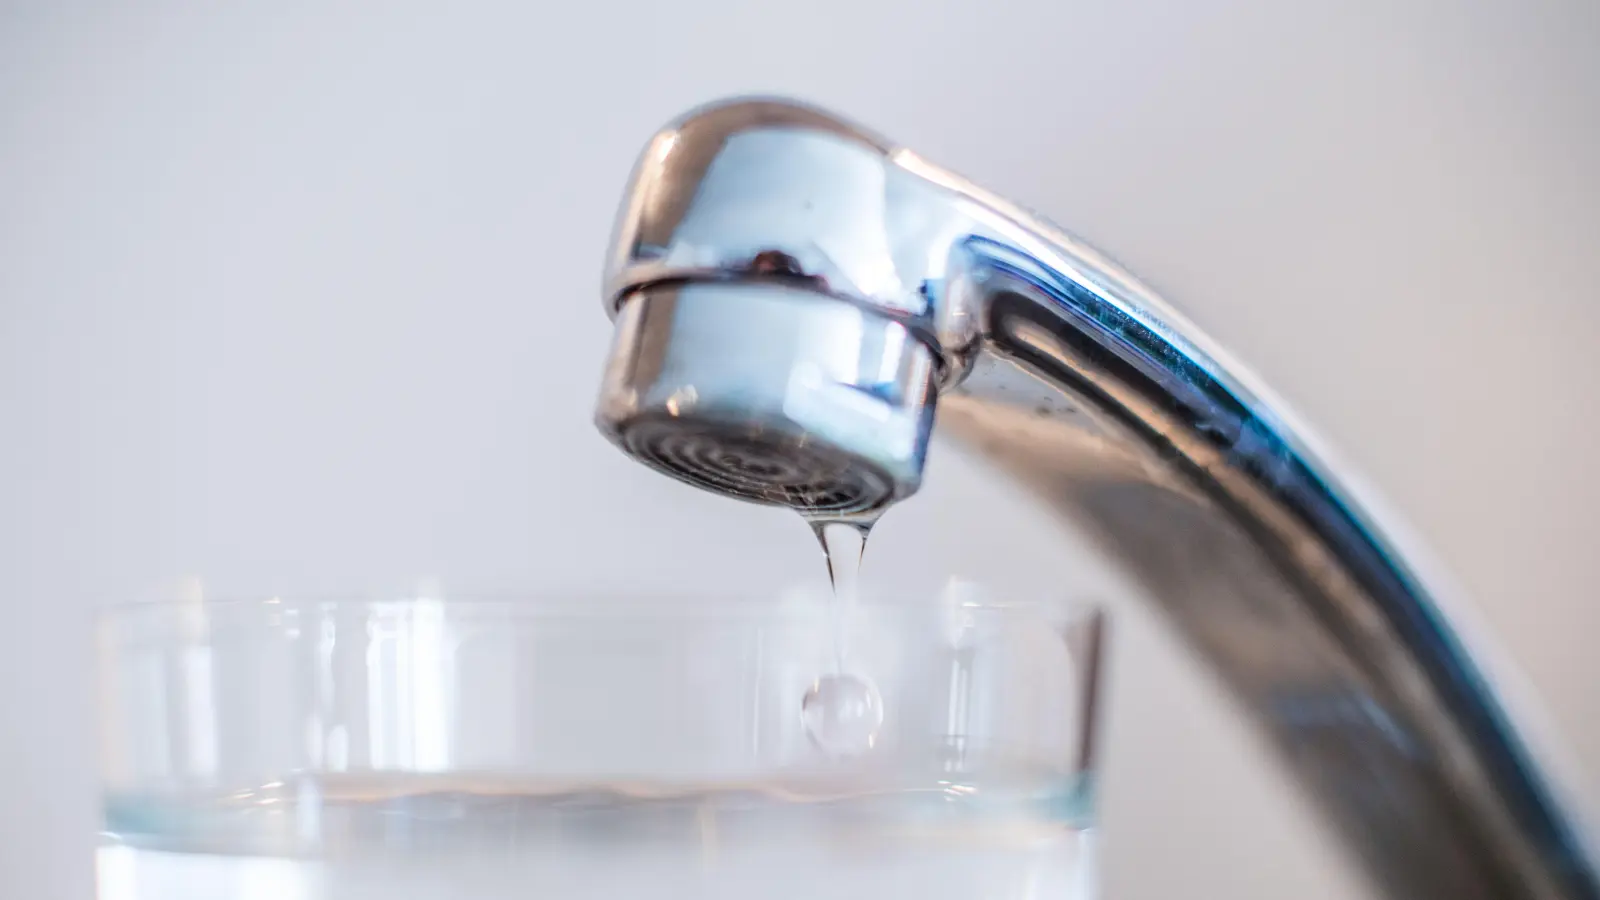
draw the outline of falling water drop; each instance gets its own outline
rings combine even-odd
[[[822,549],[832,591],[828,612],[833,654],[833,671],[817,676],[801,700],[802,723],[808,736],[821,751],[834,756],[852,756],[873,748],[885,715],[877,687],[861,676],[846,673],[850,627],[857,611],[860,568],[873,520],[848,520],[808,518],[808,522]]]
[[[844,674],[831,674],[819,677],[805,694],[801,705],[802,719],[807,735],[820,750],[835,756],[856,755],[872,748],[876,741],[884,716],[880,694],[871,683],[856,676]]]

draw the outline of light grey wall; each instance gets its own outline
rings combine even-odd
[[[658,4],[393,3],[363,14],[320,7],[100,12],[48,4],[0,11],[0,856],[0,892],[9,897],[88,897],[93,805],[87,611],[199,573],[212,594],[400,588],[427,577],[454,589],[673,587],[821,578],[810,539],[791,517],[704,497],[625,462],[591,431],[588,405],[608,334],[596,292],[603,243],[631,156],[655,126],[688,105],[731,92],[790,92],[835,107],[1052,216],[1122,260],[1259,369],[1426,535],[1568,732],[1591,789],[1600,784],[1600,614],[1592,579],[1599,488],[1591,395],[1600,384],[1600,175],[1600,9],[1591,2],[1224,2],[976,4],[944,0],[827,0],[793,5],[690,0]],[[1108,897],[1345,897],[1355,892],[1264,760],[1157,622],[1134,607],[1117,630],[1105,862]],[[993,486],[946,453],[918,504],[885,521],[869,558],[875,581],[906,584],[925,562],[981,579],[1016,561],[1007,589],[1091,597],[1116,593],[1107,574],[1038,533],[1023,507],[1011,529],[964,526],[959,512]]]

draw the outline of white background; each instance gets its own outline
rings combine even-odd
[[[376,3],[363,13],[277,4],[116,12],[63,3],[0,11],[0,895],[21,898],[89,897],[93,799],[90,609],[200,575],[209,594],[403,589],[424,578],[461,590],[692,589],[821,579],[813,544],[793,517],[703,496],[630,464],[593,433],[588,413],[609,330],[597,294],[605,237],[632,156],[658,124],[690,105],[733,92],[786,92],[831,106],[1056,219],[1121,260],[1263,373],[1425,534],[1566,731],[1591,794],[1600,782],[1600,610],[1593,579],[1600,487],[1592,394],[1600,384],[1600,8],[1588,0],[1154,3],[684,0],[660,4]],[[1108,897],[1345,897],[1355,889],[1256,747],[1154,618],[1132,606],[1115,634],[1104,872]],[[947,452],[937,457],[925,496],[884,521],[868,559],[873,581],[920,590],[952,571],[1033,593],[1119,600],[1104,571],[1062,545],[1023,507]]]

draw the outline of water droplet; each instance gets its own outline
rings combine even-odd
[[[801,706],[802,720],[808,735],[821,750],[834,755],[854,755],[872,749],[883,721],[883,706],[877,690],[870,682],[851,675],[835,674],[819,677],[804,696]]]

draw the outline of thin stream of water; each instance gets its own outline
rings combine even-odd
[[[847,641],[848,622],[859,597],[860,570],[871,526],[831,520],[810,520],[809,524],[822,549],[832,592],[829,615],[834,633],[835,673],[842,674],[848,650]]]
[[[874,746],[884,717],[881,697],[867,674],[848,671],[849,629],[859,597],[860,568],[873,521],[846,521],[808,517],[808,523],[822,548],[832,590],[828,613],[832,637],[833,671],[819,675],[801,701],[802,717],[809,735],[818,748],[837,757],[862,753]]]

